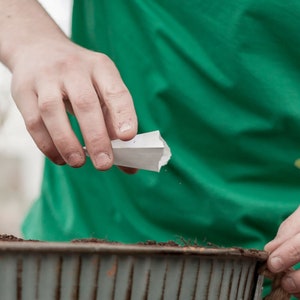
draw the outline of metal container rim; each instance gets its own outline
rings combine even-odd
[[[88,254],[92,253],[97,254],[133,255],[189,255],[205,257],[247,259],[251,258],[257,261],[264,261],[268,259],[268,254],[266,251],[254,249],[247,249],[235,247],[230,248],[214,247],[188,246],[151,245],[137,244],[105,243],[90,242],[86,243],[77,242],[75,243],[59,242],[27,241],[0,241],[0,253],[6,253],[10,252],[19,253],[46,253],[53,254],[57,253],[64,254],[64,253],[68,254],[72,253],[77,254]]]

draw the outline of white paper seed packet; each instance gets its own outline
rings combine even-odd
[[[171,157],[171,153],[170,149],[167,144],[161,136],[159,130],[150,132],[136,135],[133,139],[128,141],[116,140],[111,141],[113,152],[115,165],[158,172],[160,171],[161,167],[167,164]],[[83,147],[86,155],[88,156],[88,153],[86,147]]]
[[[167,144],[161,136],[159,130],[150,132],[136,135],[133,139],[129,141],[113,140],[112,145],[114,157],[114,164],[120,166],[128,167],[153,171],[159,172],[162,166],[167,164],[171,157],[171,153],[170,149]]]

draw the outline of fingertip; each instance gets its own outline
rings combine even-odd
[[[119,129],[120,133],[122,133],[126,132],[131,131],[132,127],[132,126],[129,122],[126,122],[122,123]]]
[[[268,262],[268,267],[271,272],[277,273],[284,270],[285,268],[284,263],[281,257],[277,256],[272,256],[274,257],[269,257]]]
[[[134,168],[125,167],[121,166],[118,166],[118,168],[127,174],[130,175],[136,174],[138,171],[138,169]]]
[[[111,168],[113,164],[112,155],[109,155],[111,154],[104,152],[100,152],[102,153],[98,153],[93,160],[95,168],[100,171],[104,171],[109,169]]]
[[[280,238],[276,237],[274,239],[270,241],[264,246],[264,250],[270,253],[274,251],[276,249],[285,241]]]
[[[49,157],[50,160],[54,163],[61,166],[66,165],[66,163],[62,157],[51,158]]]
[[[69,165],[74,168],[78,168],[84,165],[85,161],[85,155],[81,154],[83,153],[76,152],[72,152],[68,157],[67,161],[68,165]]]
[[[52,162],[57,165],[64,166],[62,165],[66,165],[66,161],[65,160],[60,154],[55,147],[51,140],[47,142],[48,147],[43,146],[46,144],[38,144],[36,141],[36,144],[40,151]]]
[[[265,251],[270,253],[272,251],[272,247],[273,241],[271,241],[267,243],[264,247],[264,249]]]
[[[136,136],[137,132],[137,127],[135,123],[133,122],[127,121],[122,123],[121,123],[118,129],[119,133],[119,138],[123,140],[128,140],[132,139]]]

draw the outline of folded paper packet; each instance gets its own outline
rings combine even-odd
[[[128,141],[116,140],[111,141],[113,152],[115,165],[133,168],[159,172],[162,166],[166,165],[171,157],[171,153],[170,149],[166,143],[161,136],[159,130],[150,132],[136,135],[133,139]],[[84,146],[85,153],[88,155],[86,150]]]
[[[150,132],[136,135],[133,139],[128,141],[115,140],[111,141],[113,150],[114,158],[114,163],[115,165],[128,167],[147,170],[159,172],[162,166],[167,164],[171,156],[170,148],[168,146],[161,136],[159,131],[154,131]]]

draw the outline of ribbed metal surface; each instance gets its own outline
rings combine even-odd
[[[23,250],[19,247],[12,249],[0,250],[0,299],[11,300],[33,300],[37,299],[46,300],[72,300],[76,299],[85,300],[162,300],[190,300],[195,299],[206,300],[245,300],[260,299],[261,281],[258,285],[257,265],[261,258],[239,256],[235,253],[234,255],[210,255],[192,252],[179,254],[179,250],[160,253],[157,249],[151,254],[151,250],[139,253],[137,249],[133,251],[123,251],[114,253],[113,248],[93,247],[94,251],[88,250],[64,251],[60,249],[36,249],[32,248]]]

